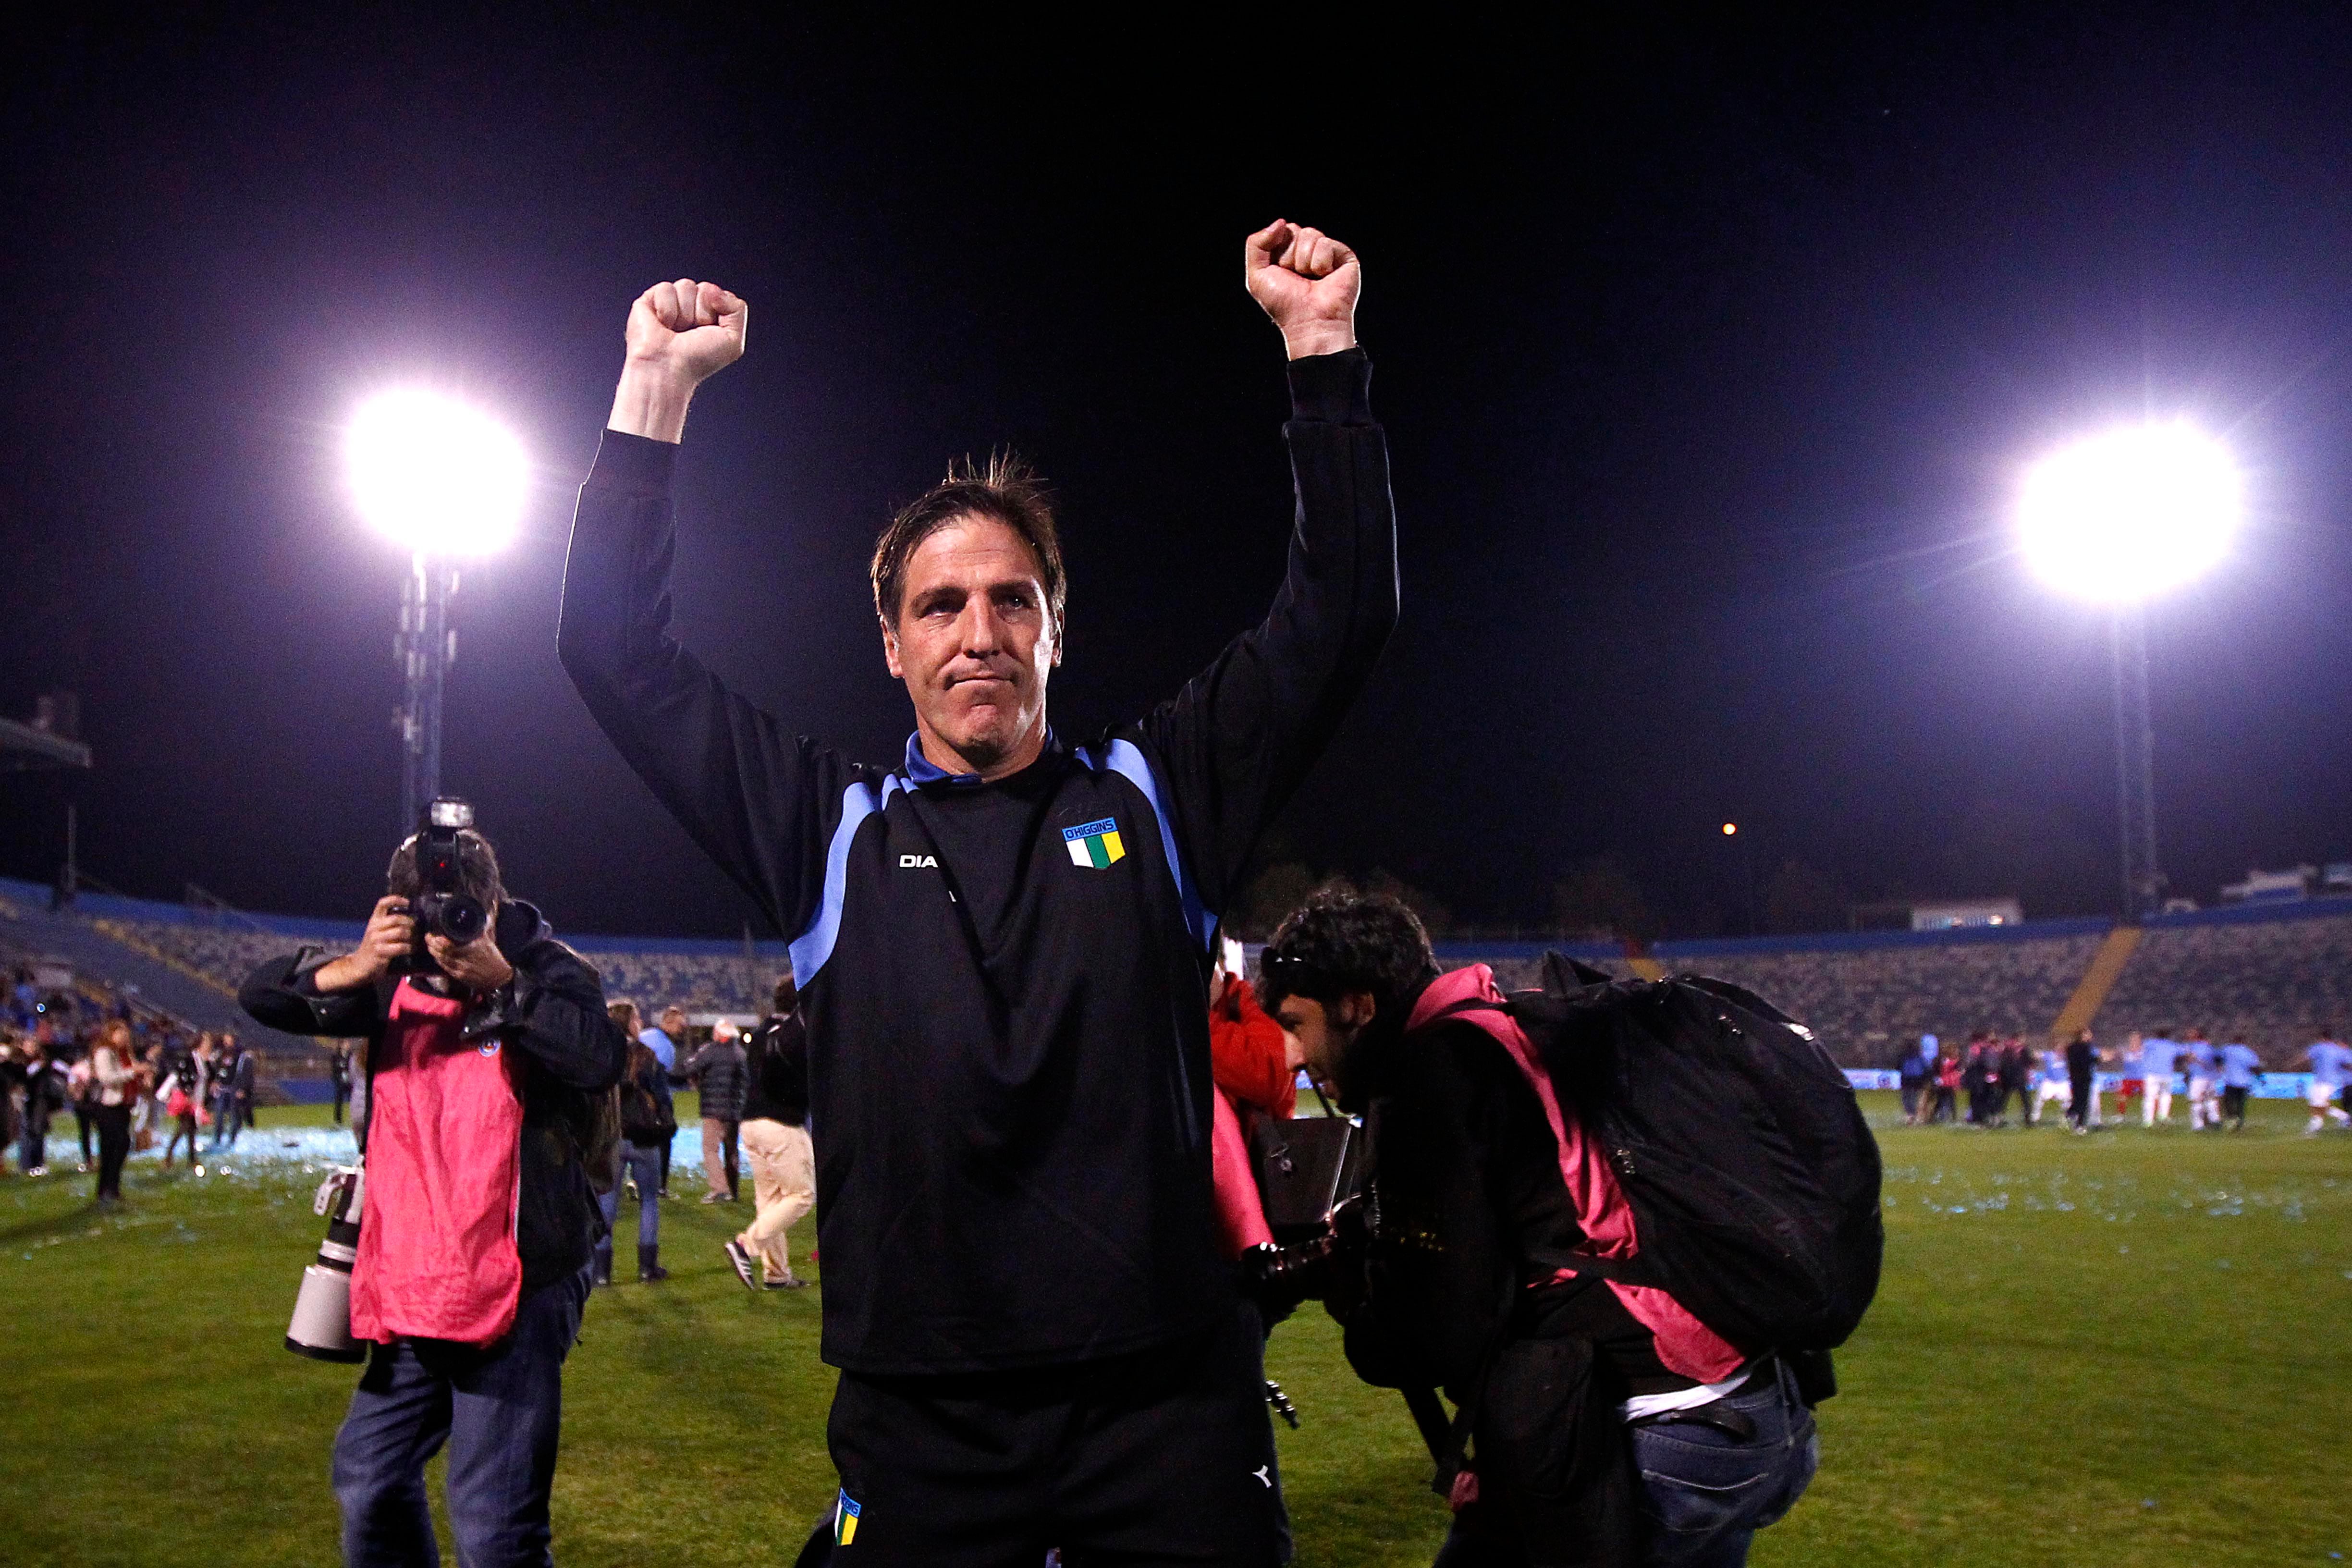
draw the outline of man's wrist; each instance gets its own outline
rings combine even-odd
[[[682,440],[683,426],[697,383],[677,370],[657,363],[632,359],[625,362],[616,390],[607,427],[626,434],[677,444]]]
[[[1351,322],[1318,321],[1283,329],[1287,359],[1296,360],[1345,352],[1357,346]]]
[[[362,956],[356,953],[349,953],[320,965],[309,973],[311,987],[322,994],[355,990],[373,982],[377,977]]]

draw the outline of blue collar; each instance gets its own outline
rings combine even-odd
[[[906,745],[902,772],[911,785],[918,788],[939,784],[965,787],[978,786],[984,782],[979,773],[951,773],[931,763],[922,752],[919,730],[910,734]],[[1058,743],[1050,724],[1046,731],[1041,756],[1058,751]]]

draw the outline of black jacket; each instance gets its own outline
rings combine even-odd
[[[679,1076],[696,1082],[700,1117],[725,1121],[741,1121],[746,1073],[746,1054],[742,1046],[735,1040],[713,1040],[694,1053],[688,1060],[680,1065]]]
[[[786,1125],[800,1126],[806,1122],[808,1108],[808,1055],[805,1028],[796,1012],[790,1015],[770,1015],[751,1035],[747,1051],[748,1065],[747,1088],[741,1110],[742,1120],[772,1120]]]
[[[1390,1030],[1350,1056],[1350,1094],[1367,1096],[1370,1212],[1379,1215],[1361,1275],[1333,1300],[1350,1363],[1369,1383],[1405,1387],[1442,1384],[1457,1404],[1474,1405],[1469,1443],[1485,1500],[1471,1528],[1511,1545],[1501,1556],[1539,1563],[1630,1564],[1639,1557],[1638,1488],[1619,1405],[1629,1395],[1692,1386],[1658,1362],[1653,1338],[1604,1282],[1587,1275],[1556,1279],[1585,1239],[1544,1109],[1498,1043],[1473,1025],[1450,1021],[1408,1035]]]
[[[625,1037],[606,1014],[600,979],[593,967],[553,936],[534,906],[511,900],[500,906],[495,925],[498,946],[516,972],[514,981],[481,1001],[462,1025],[467,1039],[496,1035],[520,1048],[529,1069],[524,1079],[517,1241],[526,1291],[576,1271],[589,1260],[599,1215],[583,1161],[595,1121],[593,1099],[619,1079],[625,1061]],[[382,1037],[395,981],[388,979],[369,989],[320,994],[311,975],[337,953],[307,948],[257,967],[240,992],[240,1004],[258,1023],[293,1034],[376,1041]]]
[[[559,651],[590,710],[628,762],[694,837],[788,936],[809,1040],[828,1363],[868,1373],[959,1373],[1081,1361],[1139,1350],[1202,1331],[1233,1310],[1210,1203],[1206,962],[1216,914],[1239,889],[1260,834],[1321,752],[1377,658],[1397,615],[1395,546],[1384,440],[1368,408],[1369,362],[1357,351],[1293,363],[1289,443],[1297,500],[1286,575],[1269,615],[1165,704],[1075,747],[1055,739],[1034,766],[993,783],[940,773],[911,742],[900,766],[869,767],[801,735],[734,692],[669,635],[675,446],[608,432],[580,500],[567,569]],[[1171,540],[1171,565],[1194,545]]]

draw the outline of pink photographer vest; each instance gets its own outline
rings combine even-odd
[[[391,1000],[385,1034],[376,1047],[371,1088],[363,1215],[352,1285],[351,1322],[355,1338],[386,1343],[405,1335],[488,1345],[511,1328],[521,1288],[516,1235],[522,1111],[516,1067],[496,1037],[472,1043],[460,1037],[465,1004],[429,994],[404,980]]]
[[[1496,1002],[1496,1010],[1474,1009],[1456,1016],[1496,1039],[1536,1094],[1555,1138],[1560,1173],[1592,1254],[1603,1258],[1632,1258],[1641,1250],[1633,1214],[1602,1151],[1586,1135],[1578,1119],[1564,1112],[1549,1074],[1521,1026],[1499,1007],[1504,999],[1488,965],[1474,964],[1441,976],[1427,987],[1407,1023],[1408,1031],[1422,1026],[1447,1006],[1475,999]],[[1698,1320],[1664,1289],[1608,1282],[1632,1317],[1652,1331],[1659,1360],[1670,1370],[1704,1384],[1725,1380],[1747,1362],[1743,1353]],[[1573,1271],[1562,1268],[1556,1278],[1570,1279]]]

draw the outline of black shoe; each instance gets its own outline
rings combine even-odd
[[[669,1271],[660,1266],[657,1260],[658,1248],[656,1245],[638,1247],[639,1269],[638,1278],[641,1283],[659,1282],[669,1278]]]
[[[740,1244],[739,1240],[730,1238],[724,1245],[724,1251],[737,1276],[748,1289],[759,1289],[753,1257]]]
[[[801,1289],[811,1282],[797,1276],[782,1280],[772,1280],[764,1282],[761,1289],[771,1291]]]

